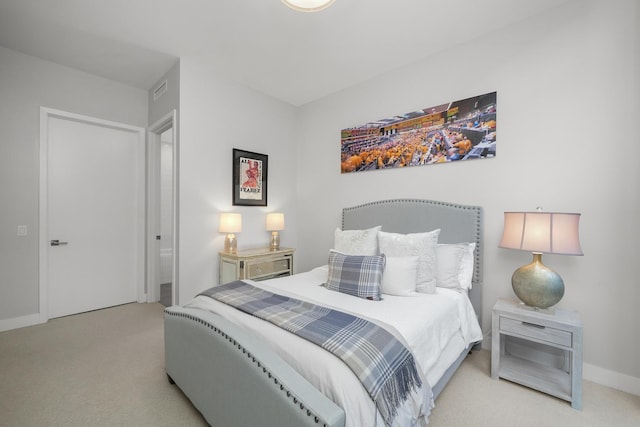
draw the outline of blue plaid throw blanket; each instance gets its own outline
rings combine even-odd
[[[422,381],[420,377],[412,354],[404,345],[385,329],[367,320],[342,312],[266,291],[241,281],[236,281],[227,284],[210,288],[200,294],[214,299],[269,322],[310,341],[339,357],[357,376],[375,403],[386,425],[390,425],[395,417],[399,406],[408,397],[410,392],[422,386]]]

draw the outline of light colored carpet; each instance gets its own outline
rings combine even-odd
[[[0,426],[205,426],[206,422],[176,387],[169,384],[164,372],[162,304],[130,304],[53,320],[45,324],[0,333]],[[640,426],[640,398],[586,381],[584,385],[583,411],[576,411],[565,402],[503,380],[495,381],[489,377],[490,358],[488,351],[478,351],[469,356],[438,399],[430,419],[430,426],[537,426],[617,426]]]
[[[567,402],[505,380],[492,380],[490,376],[490,351],[484,350],[470,354],[436,401],[436,405],[430,418],[430,426],[469,426],[486,427],[507,426],[530,427],[640,427],[640,397],[599,385],[589,381],[583,381],[583,411],[577,411]]]
[[[159,303],[149,304],[130,304],[52,320],[45,324],[0,333],[0,426],[201,426],[206,424],[200,415],[176,387],[169,384],[164,369],[163,326],[162,315],[164,307]]]

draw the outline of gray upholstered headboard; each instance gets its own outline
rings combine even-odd
[[[482,279],[483,265],[482,226],[482,211],[480,206],[470,206],[430,200],[410,199],[393,199],[373,202],[343,209],[342,216],[342,229],[363,229],[381,225],[384,232],[408,233],[425,232],[440,228],[439,243],[449,243],[476,242],[473,285],[469,293],[469,297],[480,320],[482,316]]]

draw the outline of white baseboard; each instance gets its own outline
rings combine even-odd
[[[621,391],[635,395],[640,396],[640,378],[635,377],[609,370],[586,363],[583,363],[583,379],[608,387],[610,387]],[[488,332],[484,337],[481,348],[491,352],[491,332]]]
[[[34,325],[47,322],[42,320],[39,313],[35,314],[13,318],[7,319],[0,319],[0,332]]]
[[[635,377],[609,370],[585,363],[583,365],[583,378],[590,381],[635,395],[640,396],[640,378]]]

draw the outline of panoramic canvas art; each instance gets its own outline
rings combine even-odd
[[[496,91],[482,95],[443,104],[341,130],[341,172],[345,173],[443,163],[474,159],[492,158],[496,156],[496,114],[497,110]]]

